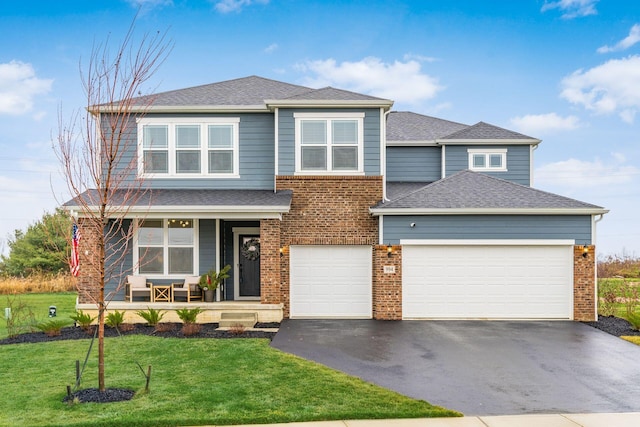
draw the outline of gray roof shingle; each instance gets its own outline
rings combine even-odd
[[[427,210],[440,209],[489,209],[493,210],[526,209],[581,209],[593,211],[605,210],[601,207],[562,196],[546,192],[483,174],[465,170],[411,192],[388,202],[377,204],[373,209],[423,209]]]
[[[385,101],[389,101],[384,99],[358,93],[331,87],[327,87],[310,91],[288,97],[287,100],[337,100],[354,101],[369,100],[378,101],[376,100]]]
[[[462,140],[477,139],[481,140],[485,139],[489,140],[504,139],[530,140],[537,141],[537,139],[509,130],[483,122],[479,122],[476,124],[439,138],[445,140]]]
[[[288,190],[282,190],[275,192],[268,190],[215,190],[193,189],[150,189],[145,191],[136,199],[133,206],[138,207],[147,207],[152,206],[156,209],[164,207],[189,206],[196,207],[211,207],[213,211],[217,207],[278,207],[287,208],[291,205],[292,192]],[[89,190],[78,196],[91,206],[98,200],[96,190]],[[117,190],[112,198],[112,206],[118,206],[123,204],[126,196],[126,190]],[[69,207],[78,206],[78,200],[72,199],[63,205]]]
[[[411,112],[394,112],[389,113],[387,120],[387,141],[434,141],[461,130],[468,128],[468,125],[440,119]]]

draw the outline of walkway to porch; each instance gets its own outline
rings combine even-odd
[[[262,323],[279,322],[283,320],[283,304],[263,304],[259,302],[241,301],[203,302],[147,302],[143,301],[137,302],[113,301],[108,304],[108,312],[116,311],[125,312],[125,323],[145,323],[145,320],[136,314],[137,311],[143,311],[149,308],[165,311],[162,322],[181,322],[175,312],[176,309],[200,307],[203,311],[198,317],[198,323],[219,323],[222,313],[256,313],[257,321]],[[97,316],[97,307],[93,304],[76,304],[76,309],[80,310],[93,316]]]

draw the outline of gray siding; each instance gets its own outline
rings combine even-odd
[[[394,146],[386,148],[386,176],[388,182],[433,182],[441,179],[441,147],[412,147]]]
[[[191,117],[195,118],[214,117],[239,117],[239,166],[240,178],[164,178],[146,179],[145,184],[152,188],[173,188],[196,189],[206,188],[215,189],[273,189],[275,147],[274,149],[274,114],[247,114],[170,115],[162,114],[149,114],[145,117]],[[120,169],[128,174],[131,179],[135,178],[137,171],[136,156],[137,146],[137,125],[133,116],[125,127],[124,138],[126,145],[126,150]],[[102,121],[103,128],[108,128],[108,118],[103,116]]]
[[[417,216],[385,216],[383,225],[384,243],[398,244],[401,239],[574,239],[578,245],[591,244],[591,216],[585,215],[557,215],[553,216],[539,215],[481,215]],[[410,223],[416,223],[415,227],[411,228]]]
[[[299,112],[365,112],[364,125],[364,167],[365,175],[372,176],[380,176],[380,109],[280,109],[278,122],[279,138],[279,175],[293,175],[295,172],[295,124],[294,113]]]
[[[491,176],[520,184],[530,186],[530,146],[526,145],[500,146],[459,146],[449,145],[445,147],[445,159],[446,177],[463,170],[469,169],[468,152],[468,148],[479,149],[494,149],[507,148],[507,172],[481,172]]]
[[[215,268],[215,261],[217,249],[215,243],[216,243],[215,226],[215,220],[211,219],[199,219],[199,274],[203,274],[214,268]]]

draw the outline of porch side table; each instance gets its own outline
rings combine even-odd
[[[171,293],[172,285],[153,285],[153,298],[155,302],[172,302],[172,291]]]

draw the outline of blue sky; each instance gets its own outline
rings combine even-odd
[[[81,62],[88,58],[94,44],[109,37],[117,44],[139,9],[136,34],[166,32],[174,49],[148,85],[148,91],[165,91],[253,75],[314,87],[332,86],[396,100],[394,110],[416,112],[468,124],[484,121],[544,140],[535,153],[534,187],[603,206],[611,210],[598,225],[599,254],[640,255],[640,100],[640,2],[624,0],[413,1],[197,0],[64,0],[49,2],[23,0],[0,3],[0,240],[18,228],[22,229],[68,198],[51,145],[58,128],[58,111],[67,119],[73,110],[85,107],[79,71]]]

